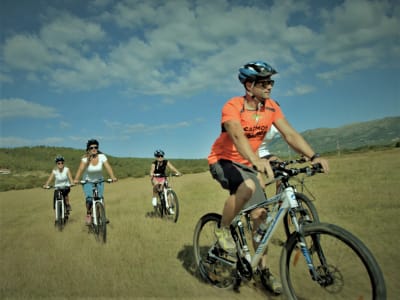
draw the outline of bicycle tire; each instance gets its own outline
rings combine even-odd
[[[56,216],[57,214],[56,223],[57,229],[60,231],[62,231],[64,227],[64,218],[62,214],[62,206],[59,200],[56,200]]]
[[[296,199],[299,204],[300,209],[298,209],[296,213],[299,224],[303,224],[305,222],[309,223],[314,222],[319,222],[319,218],[317,210],[312,202],[305,194],[295,192]],[[292,223],[289,213],[287,212],[283,219],[284,224],[284,228],[287,238],[295,231],[295,229]]]
[[[214,213],[209,213],[200,218],[195,228],[193,242],[194,257],[197,269],[202,279],[216,287],[225,289],[233,287],[235,282],[234,272],[234,268],[228,266],[217,260],[212,260],[209,255],[209,251],[213,251],[217,242],[214,232],[215,227],[220,225],[221,215]]]
[[[95,232],[98,240],[104,243],[106,243],[107,235],[107,222],[104,205],[100,202],[96,202],[96,211],[97,223],[96,227],[97,227]]]
[[[162,218],[163,218],[165,214],[166,210],[164,196],[161,192],[158,197],[158,211],[161,219]]]
[[[167,219],[176,223],[178,219],[179,215],[179,203],[178,198],[175,192],[175,191],[171,190],[167,190],[167,200],[169,204],[169,209],[168,210],[166,207],[165,210],[165,215]],[[171,214],[169,210],[171,207],[173,211]]]
[[[320,276],[324,279],[324,284],[312,280],[306,261],[298,245],[299,236],[296,232],[290,237],[282,251],[280,262],[281,279],[284,291],[289,299],[366,299],[381,300],[386,299],[386,291],[384,279],[381,269],[370,251],[358,238],[346,230],[336,225],[323,223],[313,223],[304,226],[301,234],[306,242],[306,246],[310,253],[311,260]]]

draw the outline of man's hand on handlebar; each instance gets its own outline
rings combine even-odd
[[[260,159],[259,159],[254,162],[253,163],[253,168],[257,171],[266,175],[269,179],[273,179],[274,177],[274,173],[270,164],[268,160]]]
[[[328,173],[329,171],[329,165],[327,160],[321,157],[317,157],[319,158],[316,158],[310,163],[314,165],[314,164],[318,164],[318,163],[322,166],[324,173]]]

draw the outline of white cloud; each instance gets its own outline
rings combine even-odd
[[[65,142],[65,138],[55,137],[50,137],[38,139],[33,139],[16,137],[12,136],[10,137],[6,137],[0,136],[0,147],[4,148],[11,147],[18,147],[31,146],[44,145],[63,146]]]
[[[12,68],[20,69],[28,71],[41,71],[49,65],[52,61],[50,54],[45,46],[36,36],[24,35],[19,34],[12,37],[6,40],[4,48],[4,60],[6,64]]]
[[[0,99],[0,118],[15,118],[19,117],[30,118],[37,118],[41,119],[54,118],[59,117],[59,115],[54,108],[27,101],[22,99],[15,98],[11,99]]]
[[[299,85],[294,88],[295,89],[290,90],[285,93],[285,96],[290,96],[303,95],[311,93],[315,90],[315,87],[308,85]]]
[[[177,128],[182,128],[191,126],[190,122],[184,121],[179,122],[175,123],[157,124],[152,124],[150,125],[142,123],[132,124],[124,124],[120,122],[116,121],[111,121],[105,120],[104,122],[107,127],[125,134],[152,132],[163,130],[169,130]]]
[[[283,73],[290,76],[307,73],[312,80],[315,73],[322,80],[331,80],[358,70],[373,68],[385,61],[390,61],[399,58],[400,23],[398,13],[390,13],[394,6],[388,1],[347,0],[334,7],[324,8],[322,4],[312,6],[308,1],[274,1],[268,6],[262,1],[253,1],[242,4],[233,4],[226,1],[203,2],[199,4],[192,1],[120,1],[113,4],[106,0],[98,0],[91,4],[91,8],[107,6],[107,10],[84,19],[62,11],[32,34],[21,33],[7,38],[4,47],[4,61],[9,68],[30,71],[29,78],[44,80],[57,90],[91,90],[104,88],[116,84],[121,91],[132,94],[164,95],[172,98],[176,95],[191,94],[208,89],[226,90],[232,88],[232,79],[236,77],[237,68],[248,60],[265,59]]]

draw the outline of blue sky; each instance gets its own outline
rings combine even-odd
[[[223,105],[230,97],[244,94],[242,86],[237,78],[237,69],[250,60],[265,60],[279,71],[271,97],[279,102],[289,122],[299,131],[323,127],[333,128],[352,123],[400,115],[400,6],[396,0],[378,1],[355,0],[335,1],[299,0],[200,1],[178,0],[160,1],[124,0],[120,1],[102,0],[87,1],[73,0],[1,0],[0,71],[0,148],[41,145],[83,148],[89,138],[99,139],[101,150],[107,154],[120,157],[151,157],[155,149],[162,148],[168,158],[205,158],[220,129],[220,112]]]

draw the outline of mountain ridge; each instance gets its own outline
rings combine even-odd
[[[320,128],[312,129],[301,132],[302,136],[309,142],[316,151],[323,153],[357,149],[364,147],[388,145],[400,143],[400,116],[394,116],[370,121],[353,123],[334,128]],[[271,153],[280,154],[284,154],[288,153],[288,147],[285,141],[279,135],[270,142],[269,149]]]

